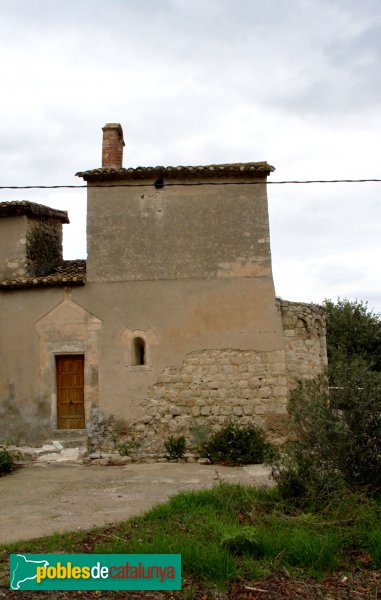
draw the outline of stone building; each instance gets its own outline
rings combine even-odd
[[[266,179],[275,168],[264,162],[198,166],[122,168],[123,134],[120,124],[107,124],[103,129],[102,168],[76,173],[87,182],[87,260],[64,261],[62,257],[62,225],[69,222],[67,213],[26,201],[0,203],[0,437],[37,445],[48,439],[60,439],[70,432],[89,437],[91,449],[104,446],[114,434],[135,434],[142,454],[158,456],[163,452],[163,442],[171,433],[189,436],[200,427],[216,428],[229,417],[245,423],[254,422],[265,428],[274,440],[285,437],[287,393],[295,378],[316,375],[326,362],[324,315],[319,307],[276,300],[271,265]]]

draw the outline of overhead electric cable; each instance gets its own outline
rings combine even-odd
[[[204,186],[248,185],[261,185],[265,183],[269,185],[302,184],[351,183],[358,183],[381,182],[381,179],[374,178],[372,179],[345,179],[323,180],[295,180],[273,181],[250,181],[236,182],[232,181],[210,182],[189,182],[178,183],[162,182],[159,187],[173,187]],[[77,185],[37,185],[15,186],[0,186],[1,190],[36,189],[68,189],[93,188],[133,187],[148,187],[155,186],[155,182],[151,183],[139,183],[103,184],[93,184],[89,185],[85,184]]]

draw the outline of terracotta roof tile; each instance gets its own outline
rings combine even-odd
[[[165,166],[125,168],[116,169],[112,168],[101,168],[79,172],[75,174],[86,181],[119,180],[130,180],[163,177],[175,179],[176,178],[206,178],[212,176],[220,177],[241,176],[263,177],[268,175],[276,169],[266,162],[252,162],[248,163],[235,163],[200,166]]]
[[[35,217],[47,217],[59,219],[62,223],[69,223],[68,215],[67,212],[55,209],[42,205],[24,200],[20,201],[0,202],[0,217],[26,216]]]
[[[0,281],[0,290],[6,291],[8,290],[24,288],[36,288],[50,286],[69,286],[82,285],[86,283],[86,260],[68,260],[70,261],[65,261],[60,265],[52,270],[49,274],[37,277],[22,277]]]

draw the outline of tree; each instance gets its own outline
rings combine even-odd
[[[341,494],[348,490],[362,490],[372,494],[381,491],[381,322],[379,316],[368,309],[367,303],[339,299],[336,304],[329,300],[324,301],[327,319],[328,370],[315,379],[299,381],[290,396],[289,411],[295,434],[295,440],[286,450],[281,459],[272,469],[281,493],[287,497],[303,501],[307,498],[319,504],[329,502],[333,495]]]
[[[331,378],[342,365],[354,362],[356,364],[362,363],[373,371],[381,371],[381,317],[369,310],[367,302],[359,301],[351,301],[339,298],[335,304],[332,300],[325,300],[323,305],[326,312],[327,324],[327,345],[329,372]]]

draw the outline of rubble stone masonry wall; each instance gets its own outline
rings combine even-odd
[[[326,333],[326,322],[323,308],[318,305],[277,300],[277,305],[281,314],[283,330],[286,367],[289,387],[293,385],[296,379],[313,377],[320,373],[327,364]]]
[[[0,280],[32,276],[41,276],[45,275],[62,262],[62,222],[56,218],[18,216],[0,220]]]
[[[59,265],[62,261],[62,224],[58,219],[44,217],[40,218],[29,219],[28,223],[26,252],[28,268],[28,274],[32,276],[41,276],[45,275],[53,268]]]
[[[210,432],[221,427],[230,418],[242,424],[253,423],[264,429],[269,438],[278,443],[286,440],[288,432],[287,399],[289,391],[297,379],[316,376],[326,365],[325,322],[323,309],[315,305],[278,301],[277,305],[281,314],[284,333],[284,350],[265,352],[233,349],[195,351],[186,356],[181,366],[164,370],[144,400],[144,418],[131,426],[137,445],[136,449],[137,459],[164,455],[164,442],[170,435],[186,437],[190,450],[194,449],[200,431]]]
[[[283,437],[287,395],[287,386],[283,351],[262,352],[225,349],[193,352],[186,356],[180,368],[166,368],[146,397],[145,418],[133,426],[142,451],[150,455],[161,455],[164,450],[163,443],[171,435],[183,435],[192,442],[192,433],[201,429],[212,431],[217,429],[229,418],[236,420],[243,424],[254,422],[268,431],[271,438]]]

